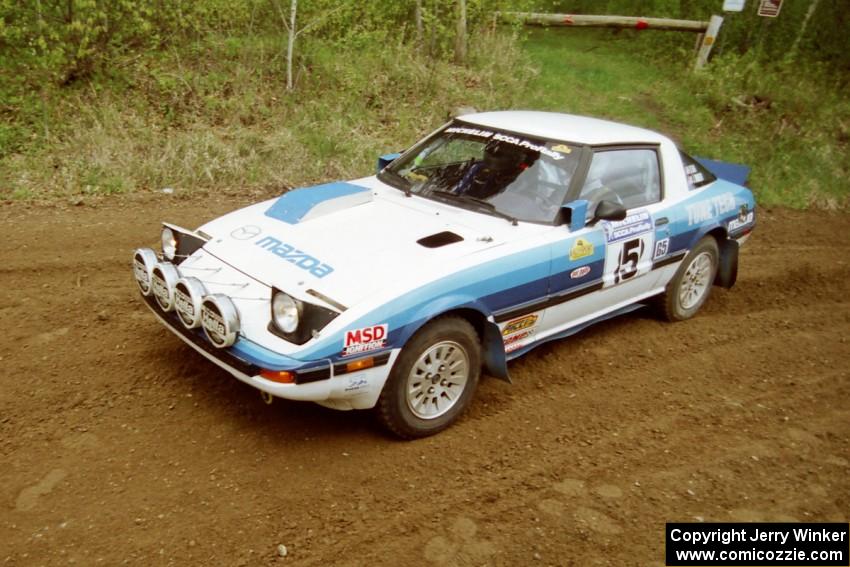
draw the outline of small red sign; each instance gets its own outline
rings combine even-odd
[[[777,17],[781,9],[782,4],[782,0],[761,0],[758,10],[758,15],[765,17]]]

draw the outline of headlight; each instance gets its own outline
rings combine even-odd
[[[196,231],[195,232],[187,230],[175,225],[164,223],[161,235],[161,241],[162,255],[164,259],[178,265],[205,244],[211,238],[207,235]]]
[[[294,333],[297,329],[300,321],[301,311],[301,303],[284,293],[279,291],[273,295],[272,304],[272,318],[275,325],[283,332],[287,334]]]
[[[164,227],[161,236],[162,252],[164,257],[170,261],[175,259],[177,252],[177,239],[172,229],[168,227]]]
[[[276,288],[272,288],[272,298],[270,303],[271,319],[267,327],[269,332],[291,343],[298,345],[303,345],[314,337],[340,313],[324,307],[294,298]]]

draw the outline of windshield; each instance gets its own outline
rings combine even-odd
[[[563,201],[579,160],[579,147],[455,122],[421,143],[411,152],[393,162],[380,177],[393,186],[417,195],[437,199],[460,207],[471,208],[487,213],[524,221],[548,223],[553,222]]]

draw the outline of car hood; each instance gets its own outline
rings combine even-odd
[[[204,225],[198,229],[213,236],[203,249],[238,270],[263,283],[312,302],[318,297],[334,308],[350,307],[388,286],[407,281],[424,283],[454,265],[468,265],[457,260],[503,243],[508,236],[516,237],[518,228],[503,219],[475,213],[419,197],[407,197],[371,178],[352,183],[334,184],[296,190],[281,197],[236,211]]]

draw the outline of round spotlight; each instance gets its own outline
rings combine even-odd
[[[133,266],[134,276],[141,293],[146,297],[151,295],[152,289],[152,271],[158,261],[156,253],[151,248],[143,248],[135,250],[133,258]]]
[[[240,328],[238,312],[231,299],[223,294],[213,294],[203,297],[201,309],[201,324],[207,337],[216,347],[225,348],[232,346],[235,342]]]
[[[199,327],[201,323],[202,298],[207,294],[204,285],[200,280],[194,277],[185,277],[178,280],[174,289],[174,308],[178,316],[185,327],[189,329],[193,329]]]
[[[152,269],[151,285],[152,291],[156,301],[162,310],[168,312],[174,308],[174,292],[175,286],[180,277],[178,271],[172,264],[168,263],[160,262]]]

